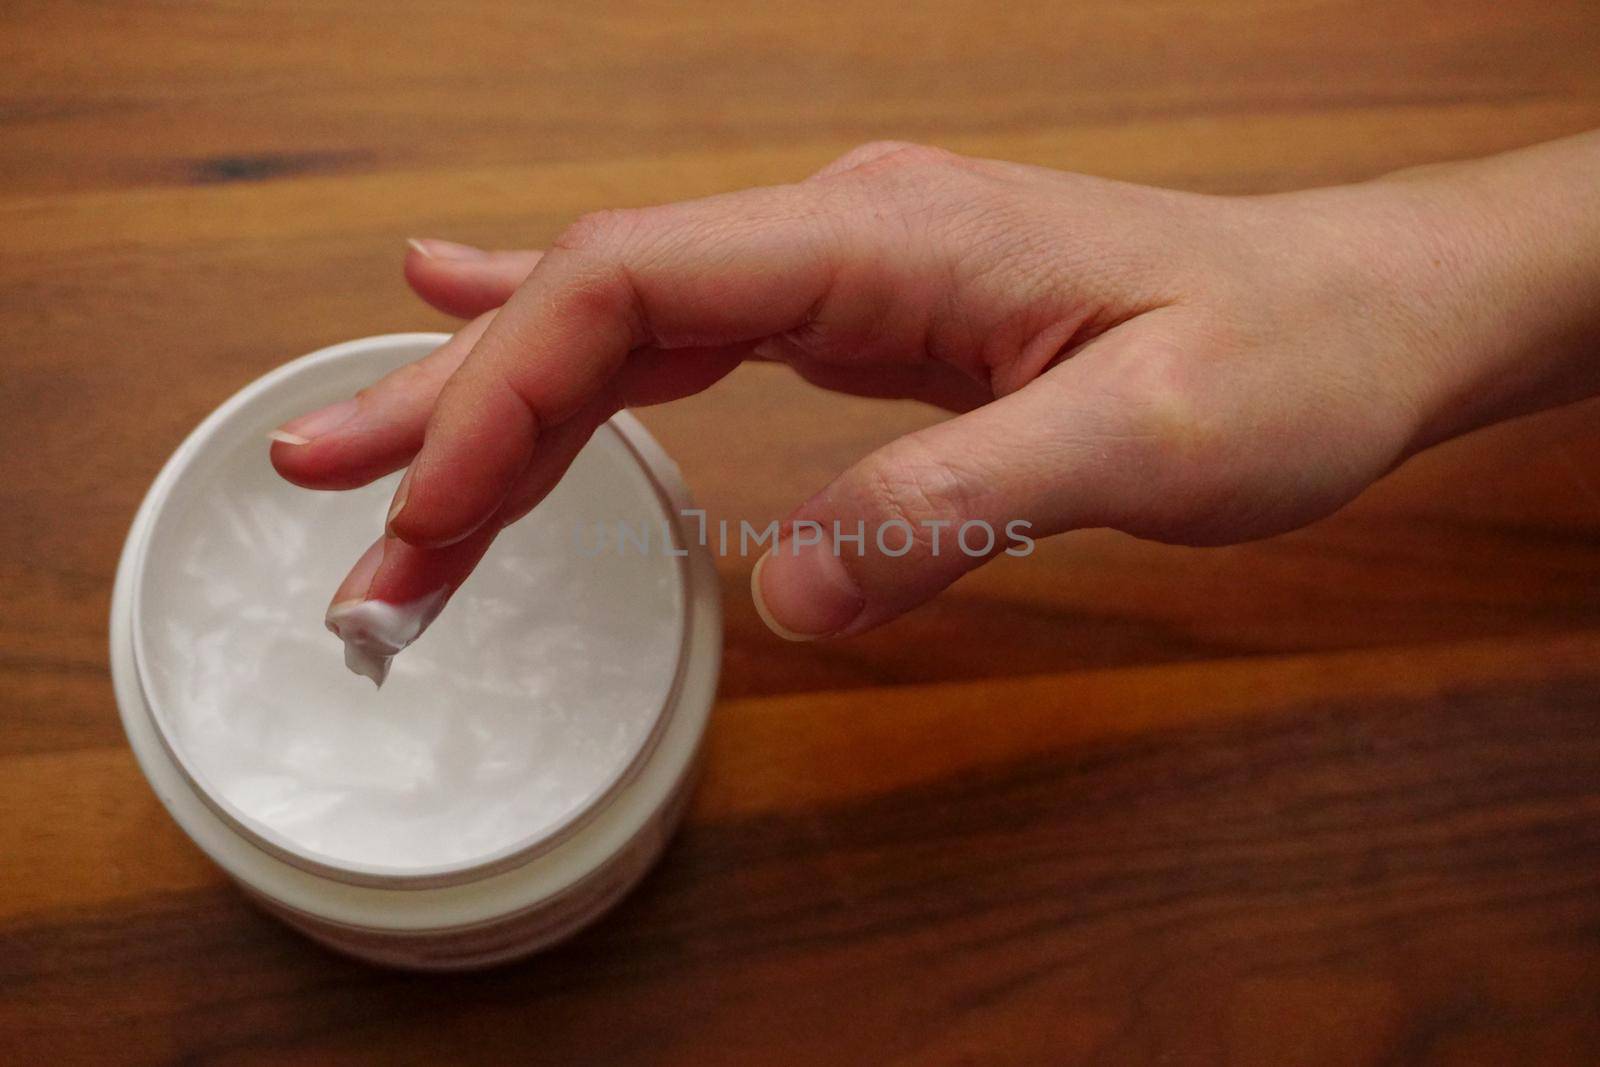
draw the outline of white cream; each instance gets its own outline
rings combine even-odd
[[[332,606],[325,617],[325,626],[344,642],[344,661],[350,671],[370,679],[380,688],[387,677],[394,656],[407,647],[430,625],[445,604],[447,590],[441,589],[425,597],[400,605],[374,600],[345,601]]]
[[[381,693],[344,669],[321,627],[327,596],[382,525],[394,478],[348,493],[313,493],[284,483],[267,464],[258,426],[249,426],[195,471],[196,489],[167,508],[151,537],[141,605],[149,671],[142,677],[171,744],[210,793],[266,835],[327,860],[401,871],[435,869],[501,854],[557,828],[617,782],[646,748],[672,689],[681,646],[685,593],[679,559],[658,552],[586,555],[575,544],[575,523],[658,525],[664,513],[651,484],[620,440],[604,430],[580,456],[571,473],[530,517],[506,530],[421,640],[394,661]],[[329,620],[346,640],[350,666],[374,682],[440,605],[423,600],[409,605],[352,604]]]

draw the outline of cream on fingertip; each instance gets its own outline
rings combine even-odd
[[[414,642],[443,609],[448,590],[441,588],[426,596],[399,605],[377,600],[347,600],[334,604],[326,614],[325,625],[344,642],[344,657],[347,668],[354,673],[368,678],[378,687],[382,686],[388,675],[394,656]]]

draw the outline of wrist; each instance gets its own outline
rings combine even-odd
[[[1373,242],[1382,246],[1372,278],[1387,291],[1382,300],[1393,316],[1416,382],[1417,414],[1413,450],[1503,419],[1580,399],[1600,391],[1600,164],[1600,138],[1591,135],[1469,163],[1419,168],[1358,186],[1370,200]]]

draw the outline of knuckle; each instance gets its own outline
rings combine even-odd
[[[638,228],[640,211],[626,209],[604,209],[582,214],[560,232],[552,244],[555,248],[574,251],[591,251],[616,247],[625,242],[629,235]]]
[[[862,179],[908,174],[921,174],[933,170],[948,167],[960,158],[951,152],[931,146],[901,141],[875,141],[863,145],[849,152],[828,169],[833,173],[847,173]]]
[[[1121,427],[1116,437],[1128,451],[1127,457],[1145,470],[1182,472],[1210,467],[1225,443],[1220,408],[1206,400],[1207,391],[1201,379],[1203,360],[1179,346],[1150,342],[1118,369],[1114,409]]]
[[[892,139],[880,139],[863,143],[845,153],[837,162],[842,165],[859,165],[879,158],[914,149],[919,146],[911,142]]]
[[[1167,538],[1187,539],[1184,530],[1204,526],[1238,505],[1240,464],[1234,427],[1239,414],[1226,402],[1215,402],[1197,380],[1193,362],[1176,356],[1159,355],[1145,361],[1124,380],[1118,399],[1115,431],[1106,436],[1108,466],[1145,488],[1139,510]]]
[[[1134,409],[1135,437],[1156,464],[1189,482],[1216,469],[1217,462],[1224,458],[1225,438],[1213,413],[1202,409],[1193,395],[1181,390],[1146,392]]]
[[[1269,398],[1232,389],[1209,379],[1204,360],[1190,360],[1159,367],[1143,379],[1139,402],[1132,407],[1139,442],[1136,455],[1145,488],[1137,519],[1128,532],[1189,545],[1225,544],[1287,530],[1302,522],[1303,503],[1319,494],[1312,481],[1294,472],[1302,469],[1293,449],[1316,450],[1318,434],[1290,419]]]
[[[919,146],[914,142],[890,138],[872,140],[859,145],[849,151],[845,156],[861,159],[869,159],[906,149],[913,149]]]
[[[887,169],[905,169],[944,164],[955,158],[954,154],[934,146],[903,142],[889,142],[884,151],[874,160],[875,164]]]
[[[818,172],[818,176],[834,175],[854,169],[876,159],[913,146],[910,142],[895,140],[874,140],[857,145],[835,158]]]
[[[606,264],[600,268],[578,274],[566,280],[555,295],[560,311],[578,321],[589,323],[602,323],[632,310],[633,293],[624,273],[614,265]]]
[[[865,489],[867,509],[881,524],[896,521],[906,524],[919,544],[929,541],[932,533],[931,526],[942,523],[957,525],[973,513],[972,481],[963,471],[930,452],[914,440],[906,439],[882,462],[875,464],[868,473]]]

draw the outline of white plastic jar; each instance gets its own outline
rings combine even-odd
[[[719,585],[677,469],[635,419],[624,413],[600,429],[556,491],[527,519],[506,531],[427,634],[401,656],[382,692],[344,670],[338,641],[321,628],[326,595],[380,527],[393,480],[345,494],[311,493],[279,481],[267,461],[266,432],[297,414],[340,399],[445,341],[444,334],[396,334],[338,344],[282,366],[230,398],[186,439],[162,470],[137,513],[119,564],[112,603],[111,662],[116,697],[133,751],[156,793],[184,831],[263,907],[322,943],[376,962],[429,970],[484,966],[533,952],[579,930],[623,896],[656,860],[682,813],[714,694],[722,648]]]

